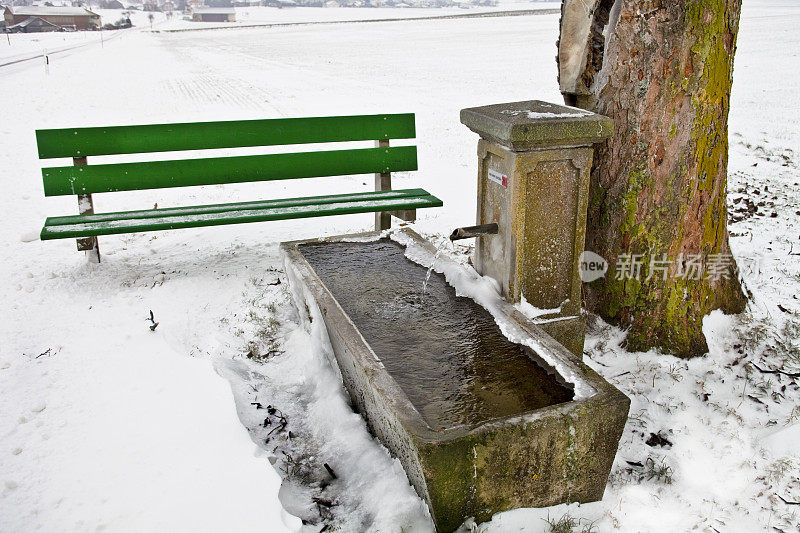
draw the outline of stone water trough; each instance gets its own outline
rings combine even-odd
[[[524,507],[544,507],[566,502],[589,502],[601,499],[628,413],[630,400],[502,298],[495,285],[468,266],[437,255],[433,246],[411,230],[405,229],[383,238],[377,233],[283,243],[282,248],[293,297],[307,324],[329,338],[331,363],[338,369],[355,408],[366,420],[370,431],[401,461],[412,485],[427,504],[439,532],[454,531],[470,516],[483,522],[497,512]],[[427,267],[435,262],[432,276]]]

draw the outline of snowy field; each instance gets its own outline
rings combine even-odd
[[[231,23],[207,22],[197,22],[189,20],[178,14],[170,21],[158,26],[158,30],[225,28],[234,28],[238,26],[319,22],[361,21],[365,20],[442,17],[472,15],[502,11],[547,10],[560,9],[560,2],[538,2],[511,1],[499,3],[495,6],[474,6],[439,8],[398,7],[368,8],[330,7],[323,8],[305,7],[284,8],[262,7],[236,7],[236,21]]]
[[[399,465],[368,433],[362,420],[349,409],[342,388],[321,353],[319,331],[302,327],[291,305],[278,251],[280,241],[369,230],[372,214],[105,237],[100,239],[103,264],[87,264],[71,240],[39,242],[37,236],[45,216],[76,213],[74,197],[43,198],[34,134],[35,128],[396,112],[416,112],[420,171],[395,175],[396,188],[423,187],[444,200],[444,208],[421,211],[416,229],[440,243],[453,228],[474,221],[477,138],[458,121],[460,108],[534,98],[559,102],[554,61],[558,15],[391,22],[167,33],[132,30],[112,40],[51,57],[49,74],[39,60],[0,67],[6,106],[0,126],[0,181],[6,188],[1,202],[0,323],[0,531],[322,531],[432,531],[430,520]],[[632,398],[631,416],[602,502],[507,512],[471,529],[482,532],[548,531],[548,523],[566,516],[595,531],[798,531],[800,523],[800,389],[795,378],[762,370],[800,371],[800,199],[800,108],[797,104],[800,4],[794,1],[744,0],[731,113],[730,195],[732,247],[744,268],[752,302],[743,317],[710,316],[704,325],[711,352],[707,358],[685,361],[653,353],[624,353],[622,331],[592,320],[584,360]],[[96,210],[108,211],[369,190],[372,176],[95,195]],[[462,262],[469,250],[460,246],[447,251]],[[152,332],[146,319],[151,310],[159,326]],[[269,434],[284,417],[286,429]]]
[[[18,34],[3,34],[0,43],[0,64],[29,57],[34,53],[38,54],[48,50],[53,51],[93,44],[100,44],[101,36],[99,32],[81,31],[83,32],[65,32]],[[107,33],[102,37],[108,37]]]

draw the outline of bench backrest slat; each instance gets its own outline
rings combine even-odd
[[[392,139],[407,139],[415,137],[414,113],[396,114],[276,119],[121,126],[36,130],[39,158],[81,157],[107,155],[279,145]]]
[[[417,170],[417,152],[414,146],[342,150],[179,160],[42,168],[45,196],[85,194],[119,191],[287,179]]]

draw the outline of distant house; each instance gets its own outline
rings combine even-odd
[[[36,6],[10,6],[5,8],[4,17],[7,27],[16,25],[30,18],[35,17],[59,27],[69,26],[80,30],[93,29],[101,26],[101,19],[99,15],[81,7],[58,7]]]
[[[236,14],[234,8],[219,7],[221,8],[198,8],[193,10],[192,17],[192,21],[207,22],[236,22]]]
[[[6,30],[9,33],[24,33],[47,32],[60,31],[62,28],[39,17],[29,17],[21,22],[7,27]]]

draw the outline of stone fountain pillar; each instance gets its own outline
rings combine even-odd
[[[462,109],[461,122],[481,136],[478,145],[478,224],[498,223],[499,229],[497,235],[484,235],[478,238],[474,263],[478,272],[497,280],[505,297],[512,302],[518,302],[523,298],[539,310],[536,323],[576,355],[582,355],[585,327],[581,312],[580,256],[584,250],[590,174],[594,144],[601,142],[613,133],[613,123],[609,118],[579,109],[534,100]]]

